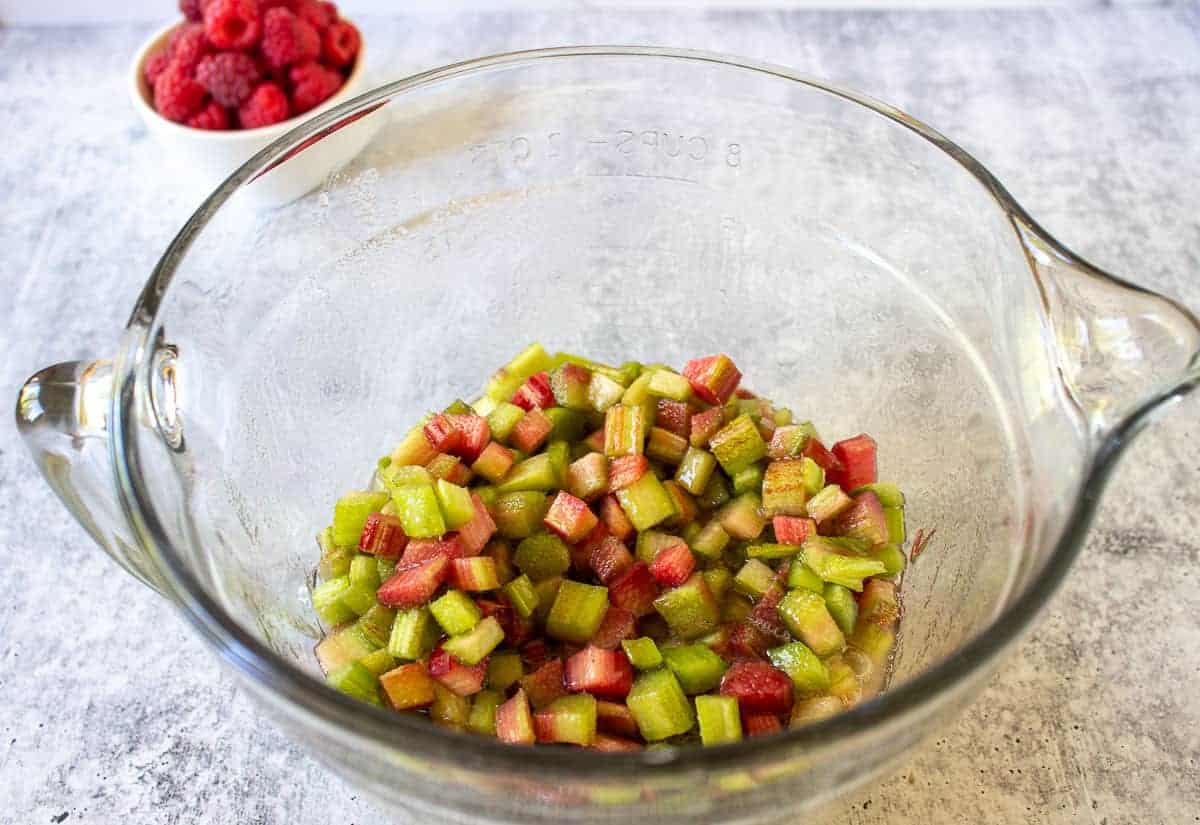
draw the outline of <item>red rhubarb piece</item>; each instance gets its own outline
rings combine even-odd
[[[497,738],[506,743],[532,745],[535,741],[532,716],[528,699],[523,690],[518,689],[515,695],[497,708],[495,717]]]
[[[683,584],[690,576],[695,566],[695,558],[685,543],[680,542],[669,546],[659,551],[650,566],[651,575],[663,586],[674,587]]]
[[[491,438],[490,427],[485,417],[474,414],[446,414],[445,416],[460,434],[461,440],[457,449],[448,451],[461,456],[467,464],[475,462],[488,444]]]
[[[742,725],[745,735],[750,737],[764,735],[781,731],[783,727],[778,716],[771,714],[755,713],[742,716]]]
[[[741,375],[732,361],[725,355],[717,355],[688,361],[681,374],[688,379],[696,395],[708,403],[722,405],[727,402],[739,383]]]
[[[815,522],[810,519],[791,516],[775,516],[772,521],[777,543],[800,546],[808,537],[817,535]]]
[[[625,545],[613,536],[607,536],[594,548],[589,558],[589,565],[601,582],[607,585],[631,567],[634,563],[634,558]]]
[[[623,699],[631,690],[633,679],[633,668],[622,650],[608,650],[590,645],[568,659],[564,672],[564,683],[567,690],[574,693],[586,692],[598,697],[613,699]]]
[[[409,608],[426,604],[445,580],[448,574],[449,560],[445,554],[440,553],[420,564],[397,571],[377,590],[378,601],[386,606],[396,608]]]
[[[618,649],[622,640],[635,637],[636,617],[629,611],[614,605],[610,605],[600,625],[590,641],[594,646],[606,649]]]
[[[609,464],[609,492],[614,493],[638,481],[649,469],[649,461],[643,454],[621,456],[610,459]]]
[[[832,448],[831,452],[841,463],[843,469],[831,471],[831,481],[840,485],[844,490],[851,491],[863,485],[877,482],[877,445],[873,438],[865,434],[861,434],[852,438],[837,442]]]
[[[598,525],[598,519],[583,500],[565,491],[558,491],[543,521],[546,527],[560,536],[567,542],[572,544],[582,541]]]
[[[511,402],[527,411],[537,408],[549,408],[556,405],[555,399],[547,372],[540,372],[531,376],[513,395]]]
[[[372,513],[367,519],[360,537],[359,548],[362,552],[384,558],[400,558],[408,542],[408,538],[404,532],[400,521],[397,517],[380,513]]]
[[[430,656],[427,667],[430,676],[456,695],[463,696],[473,695],[481,690],[487,673],[487,659],[473,666],[468,666],[461,663],[439,646]]]
[[[648,566],[643,562],[636,562],[631,568],[608,584],[610,603],[627,610],[637,617],[645,616],[653,611],[653,602],[658,596],[658,588]]]
[[[454,453],[462,446],[463,434],[454,424],[446,414],[440,413],[431,418],[424,426],[423,431],[426,439],[434,450],[445,453]]]
[[[793,700],[793,687],[790,678],[784,673],[766,662],[751,660],[742,660],[734,663],[726,672],[721,681],[720,690],[721,695],[733,696],[738,699],[739,709],[745,714],[765,713],[782,714],[790,711]]]
[[[408,568],[425,562],[439,556],[443,556],[448,560],[462,557],[466,555],[457,534],[451,533],[437,539],[410,539],[398,566],[402,568]]]
[[[603,700],[597,700],[597,727],[599,731],[619,737],[633,738],[639,736],[639,730],[632,712],[624,704]]]
[[[496,525],[481,498],[473,492],[471,496],[475,514],[471,520],[460,527],[457,533],[457,539],[461,546],[463,555],[470,556],[477,555],[485,546],[497,529]]]
[[[611,535],[624,542],[630,539],[635,534],[635,529],[617,499],[614,495],[608,495],[602,500],[600,517]]]
[[[526,413],[514,426],[510,434],[510,441],[513,446],[528,454],[535,452],[543,443],[553,429],[553,424],[547,416],[539,409],[535,409]]]

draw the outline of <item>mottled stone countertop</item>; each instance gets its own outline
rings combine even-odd
[[[901,106],[956,138],[992,168],[1035,217],[1092,261],[1200,308],[1200,6],[1182,5],[1048,11],[825,13],[576,10],[363,20],[377,76],[497,51],[574,42],[638,42],[715,49],[782,63],[850,85]],[[969,712],[889,781],[851,800],[837,824],[1183,825],[1200,819],[1200,404],[1191,399],[1142,436],[1120,469],[1079,563],[1034,632]],[[3,425],[0,445],[0,824],[60,823],[336,823],[380,825],[391,820],[265,724],[171,607],[110,564],[39,482],[10,425]],[[156,258],[195,204],[195,196],[158,173],[160,155],[124,97],[126,63],[148,26],[52,30],[0,29],[0,100],[5,144],[0,153],[0,398],[14,399],[19,382],[36,368],[57,361],[109,354],[136,294]]]

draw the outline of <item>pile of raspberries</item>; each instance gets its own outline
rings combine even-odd
[[[144,63],[145,76],[152,91],[154,109],[166,119],[191,127],[210,130],[249,129],[270,125],[309,111],[339,91],[354,63],[360,47],[360,34],[352,24],[340,18],[335,4],[321,0],[178,0],[186,21],[173,32],[165,49],[149,56]]]

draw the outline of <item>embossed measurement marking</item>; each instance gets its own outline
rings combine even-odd
[[[573,134],[555,130],[539,136],[522,135],[475,144],[469,147],[472,167],[487,171],[532,170],[540,165],[556,162],[592,161],[609,164],[619,162],[625,170],[632,164],[654,164],[655,174],[636,167],[625,172],[607,167],[597,174],[654,177],[695,182],[687,173],[718,168],[738,169],[744,161],[744,148],[739,142],[721,141],[707,135],[656,129],[621,129],[611,132]],[[663,168],[683,174],[658,173]]]

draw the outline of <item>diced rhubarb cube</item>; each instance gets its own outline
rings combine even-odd
[[[685,439],[689,438],[691,430],[691,422],[692,414],[691,409],[687,403],[667,398],[658,398],[656,404],[655,425]]]
[[[591,569],[590,561],[592,552],[606,539],[612,535],[603,521],[598,521],[595,527],[587,534],[582,541],[572,546],[571,550],[573,567],[577,573],[585,573]]]
[[[615,495],[609,495],[602,501],[600,516],[610,534],[623,542],[627,541],[635,534],[635,529]]]
[[[745,714],[767,713],[782,714],[790,712],[793,700],[793,687],[791,679],[784,672],[765,662],[750,660],[734,662],[721,679],[720,694],[737,698],[740,711]]]
[[[787,643],[790,639],[787,628],[778,610],[778,606],[784,595],[783,587],[776,585],[768,589],[759,600],[746,620],[747,624],[756,629],[773,644]]]
[[[608,650],[590,645],[567,659],[564,671],[564,684],[567,690],[574,693],[584,692],[608,699],[623,699],[632,687],[634,670],[622,650]]]
[[[593,501],[603,496],[608,490],[608,461],[601,452],[589,452],[568,466],[565,476],[565,485],[569,492],[586,501]]]
[[[689,438],[691,446],[699,448],[706,447],[711,439],[725,424],[725,415],[723,407],[718,406],[692,416]]]
[[[637,742],[625,738],[598,733],[592,743],[589,747],[594,750],[604,752],[631,752],[643,750],[644,746]]]
[[[640,618],[653,612],[653,604],[658,595],[658,588],[648,566],[643,562],[637,562],[626,571],[608,584],[610,603],[629,611],[635,616]]]
[[[463,433],[454,424],[448,415],[440,413],[435,415],[425,424],[423,431],[426,439],[435,451],[443,453],[451,453],[456,451],[461,447],[463,440]]]
[[[449,568],[449,558],[443,553],[439,553],[433,557],[415,566],[398,570],[377,590],[377,599],[383,605],[395,608],[410,608],[426,604],[446,579]]]
[[[597,647],[605,649],[616,649],[620,647],[623,640],[634,637],[636,627],[636,617],[628,610],[610,604],[599,627],[591,639],[589,643]]]
[[[584,439],[583,443],[593,452],[598,452],[603,454],[605,443],[605,430],[602,428],[593,432]]]
[[[537,670],[550,659],[550,652],[544,638],[536,637],[521,645],[519,651],[522,661],[530,672]]]
[[[553,429],[553,422],[539,409],[535,408],[527,412],[516,424],[511,432],[509,440],[512,445],[526,453],[533,453],[542,445]]]
[[[811,519],[789,516],[775,516],[772,522],[777,542],[796,546],[800,545],[810,536],[817,534],[816,524]]]
[[[483,592],[498,589],[500,585],[494,560],[488,557],[479,556],[451,560],[449,580],[452,587],[468,592]]]
[[[641,478],[649,469],[649,461],[643,454],[616,457],[609,460],[608,475],[608,492],[613,493],[632,484]]]
[[[528,411],[537,408],[545,409],[555,406],[555,397],[550,384],[548,372],[539,372],[529,377],[526,381],[514,394],[511,399],[512,403]]]
[[[462,549],[462,555],[473,556],[481,552],[496,531],[497,527],[484,503],[478,494],[472,493],[471,497],[475,514],[470,521],[460,527],[457,533],[457,537]]]
[[[592,377],[591,371],[585,367],[571,362],[565,362],[557,367],[549,376],[549,382],[556,404],[561,407],[576,410],[586,410],[590,408],[588,392]]]
[[[556,743],[574,744],[586,747],[591,746],[595,739],[597,722],[595,698],[585,693],[561,698],[548,707],[537,711],[534,718],[535,735],[538,741]]]
[[[760,659],[764,658],[766,651],[772,644],[770,639],[749,623],[745,622],[736,625],[732,628],[728,644],[728,648],[732,658],[739,659]]]
[[[659,551],[650,566],[650,572],[659,584],[669,587],[674,587],[683,584],[690,576],[695,567],[695,558],[686,544],[681,541]]]
[[[437,539],[414,539],[410,540],[397,568],[403,569],[424,563],[438,556],[443,556],[449,560],[464,557],[466,554],[458,534],[452,533]]]
[[[433,479],[443,479],[448,482],[460,486],[466,486],[474,475],[458,456],[454,456],[447,453],[439,453],[426,465],[426,469]]]
[[[408,710],[426,706],[432,703],[435,697],[434,681],[427,672],[424,663],[414,662],[388,671],[379,677],[380,686],[391,707],[396,710]]]
[[[461,443],[457,448],[447,451],[460,456],[468,465],[477,460],[489,442],[491,437],[490,427],[485,417],[471,413],[451,414],[446,416],[461,435]]]
[[[367,517],[359,542],[359,548],[362,552],[381,558],[400,558],[409,540],[403,530],[400,520],[395,516],[378,513],[373,513]]]
[[[560,490],[555,497],[543,521],[546,527],[560,536],[566,541],[573,544],[582,541],[599,522],[596,516],[584,501],[565,491]]]
[[[756,713],[752,714],[743,714],[741,719],[743,731],[746,736],[759,736],[781,731],[783,727],[778,716],[773,714]]]
[[[728,356],[722,354],[688,361],[682,371],[682,375],[689,380],[696,395],[708,403],[722,405],[727,402],[736,389],[742,375]]]
[[[838,535],[864,540],[873,545],[886,544],[889,539],[889,535],[885,512],[875,492],[866,491],[854,497],[854,504],[835,520],[835,531]]]
[[[430,656],[427,666],[430,676],[449,690],[459,696],[468,696],[480,692],[487,673],[487,661],[485,660],[473,666],[465,666],[439,645]]]
[[[825,470],[828,479],[831,474],[841,474],[843,466],[839,458],[827,449],[822,442],[815,438],[809,438],[806,443],[801,453],[802,457],[810,458]]]
[[[626,571],[634,564],[634,558],[626,546],[616,538],[610,535],[601,540],[594,548],[589,557],[589,566],[601,582],[607,585]]]
[[[496,483],[503,479],[511,468],[515,460],[513,452],[506,447],[495,441],[491,441],[484,448],[475,462],[471,465],[471,469],[489,482]]]
[[[499,706],[495,712],[496,737],[509,744],[531,745],[535,743],[535,735],[529,702],[523,690],[518,689],[514,696]]]
[[[832,483],[836,483],[847,491],[852,491],[863,485],[877,482],[877,445],[873,438],[865,434],[861,434],[852,438],[840,441],[833,445],[831,452],[838,459],[842,466],[842,470],[832,471]]]
[[[548,705],[558,698],[567,694],[564,684],[564,669],[562,660],[555,658],[547,661],[535,670],[521,678],[521,686],[528,696],[531,703],[535,709],[540,709]]]
[[[751,400],[759,397],[755,393],[747,388],[741,387],[739,386],[735,392],[735,397],[742,400]]]
[[[618,737],[634,738],[639,735],[637,725],[632,713],[624,704],[602,700],[597,702],[597,726],[599,731]]]

